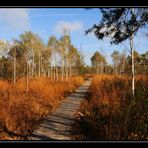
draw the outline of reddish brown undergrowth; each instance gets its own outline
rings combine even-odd
[[[52,81],[48,78],[44,77],[29,79],[29,90],[27,93],[26,88],[26,79],[19,79],[15,84],[2,80],[0,80],[0,138],[1,140],[26,139],[32,132],[40,122],[42,118],[53,111],[64,98],[67,95],[73,91],[79,86],[83,83],[83,78],[78,76],[77,77],[73,77],[68,81],[70,82],[56,82]]]
[[[77,131],[77,135],[75,138],[78,140],[144,140],[148,139],[148,131],[147,133],[148,124],[148,78],[144,76],[136,76],[135,93],[135,98],[133,98],[131,88],[131,77],[127,76],[102,75],[99,75],[94,77],[92,83],[90,87],[90,94],[87,101],[86,99],[82,104],[80,112],[81,112],[82,116],[79,116],[75,126],[75,130]]]

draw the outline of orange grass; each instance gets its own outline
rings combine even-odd
[[[17,80],[16,84],[9,83],[6,81],[0,80],[0,134],[0,139],[4,140],[7,139],[27,139],[27,138],[33,131],[39,123],[42,118],[46,115],[52,112],[64,98],[67,95],[73,91],[79,86],[83,83],[83,78],[78,76],[79,77],[72,77],[70,81],[68,82],[54,82],[49,79],[50,78],[43,77],[31,79],[30,77],[29,82],[29,90],[27,93],[26,88],[26,80],[25,78]]]
[[[127,76],[102,75],[101,75],[96,75],[93,79],[92,83],[90,87],[90,94],[87,101],[86,99],[82,104],[81,109],[83,116],[79,116],[76,126],[77,133],[81,134],[75,139],[80,140],[119,140],[144,140],[148,139],[148,135],[147,131],[148,121],[148,77],[138,75],[136,76],[135,91],[135,103],[133,106],[131,102],[133,99],[132,95],[131,86],[131,77]]]

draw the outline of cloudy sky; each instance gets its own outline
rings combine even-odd
[[[20,8],[10,8],[8,9],[0,8],[0,39],[2,39],[10,41],[15,38],[18,38],[20,34],[26,31],[30,30],[38,34],[46,44],[49,37],[49,36],[54,35],[58,38],[61,36],[63,28],[66,28],[70,30],[71,40],[74,45],[81,50],[85,58],[85,62],[90,65],[90,59],[94,52],[98,51],[105,55],[107,59],[107,61],[111,63],[111,61],[110,54],[115,50],[117,50],[122,51],[125,47],[122,45],[110,45],[109,40],[110,39],[99,40],[99,42],[93,34],[85,35],[85,30],[86,30],[96,23],[101,19],[101,15],[98,9],[93,9],[71,8],[39,8],[41,9],[33,8],[24,9]],[[138,33],[138,34],[135,39],[135,46],[137,51],[141,53],[142,53],[148,50],[148,44],[147,39],[143,34],[144,30],[143,30]],[[128,42],[124,43],[127,48],[128,46]],[[127,49],[127,54],[129,54],[128,50]]]

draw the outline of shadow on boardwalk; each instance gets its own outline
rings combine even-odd
[[[91,80],[87,80],[82,86],[75,90],[75,92],[70,95],[71,96],[66,97],[59,107],[50,115],[49,115],[45,118],[43,120],[39,126],[33,133],[33,135],[28,139],[33,140],[71,140],[71,132],[72,126],[74,122],[74,116],[75,114],[78,110],[80,106],[81,101],[85,98],[88,90],[88,88],[91,82]]]

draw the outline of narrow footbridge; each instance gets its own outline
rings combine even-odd
[[[70,133],[74,120],[76,112],[77,113],[80,106],[81,102],[86,96],[88,91],[88,87],[90,86],[91,82],[91,80],[87,80],[84,84],[77,89],[72,94],[65,98],[61,104],[59,106],[52,114],[45,117],[41,123],[36,129],[33,133],[33,135],[28,139],[31,140],[71,140],[71,131]]]

